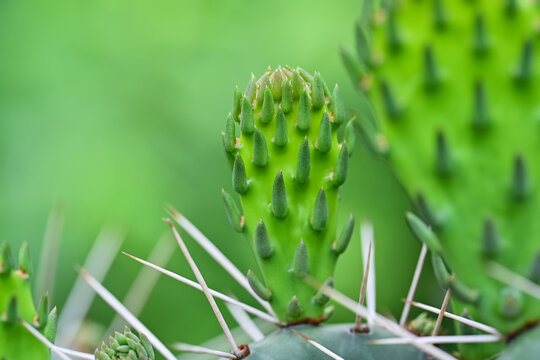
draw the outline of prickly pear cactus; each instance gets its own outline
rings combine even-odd
[[[489,263],[495,262],[540,285],[540,224],[536,219],[540,211],[540,169],[538,165],[539,125],[539,61],[536,53],[539,47],[539,17],[537,2],[513,0],[481,1],[420,0],[416,1],[366,1],[362,17],[356,28],[357,54],[342,49],[343,60],[356,86],[365,94],[375,109],[376,121],[363,117],[362,132],[371,148],[387,158],[413,199],[418,215],[435,231],[436,237],[412,214],[407,218],[412,230],[430,246],[441,283],[452,290],[455,311],[461,311],[466,307],[474,319],[490,324],[504,333],[515,332],[540,320],[540,301],[492,278]],[[472,350],[467,357],[484,358],[483,350]]]
[[[309,344],[303,336],[309,337],[348,359],[395,359],[398,353],[401,359],[424,359],[424,354],[409,345],[383,347],[367,344],[371,340],[392,336],[386,330],[374,329],[366,334],[352,331],[353,325],[313,326],[325,320],[331,312],[330,299],[305,281],[309,278],[333,287],[332,276],[337,259],[346,249],[354,229],[354,219],[350,215],[342,230],[337,230],[337,210],[341,187],[347,176],[349,155],[354,137],[345,119],[345,112],[338,86],[331,93],[320,74],[311,75],[301,68],[286,67],[268,71],[258,79],[253,75],[243,95],[237,88],[234,94],[233,110],[227,119],[223,139],[225,150],[233,168],[232,185],[241,200],[242,213],[231,195],[223,191],[223,198],[228,218],[234,229],[246,234],[254,250],[260,269],[255,272],[250,270],[247,275],[250,285],[256,294],[270,303],[277,316],[286,326],[260,341],[249,345],[249,359],[323,359],[328,357]],[[337,134],[340,126],[346,126],[345,141],[339,139]]]
[[[30,256],[28,244],[24,243],[20,249],[18,267],[15,263],[9,245],[5,242],[0,249],[0,354],[0,359],[20,359],[51,360],[49,349],[27,331],[20,321],[25,321],[36,328],[50,341],[54,341],[57,321],[56,308],[49,312],[48,295],[44,294],[36,311],[32,298],[30,279],[32,274]]]
[[[95,354],[95,360],[155,360],[155,356],[153,348],[146,337],[142,334],[136,335],[127,327],[126,327],[123,334],[116,331],[114,337],[110,336],[109,341],[109,345],[103,343],[100,349],[96,349]]]
[[[253,289],[261,298],[269,301],[281,321],[292,323],[318,323],[328,316],[327,297],[321,295],[303,280],[307,275],[332,285],[332,276],[337,258],[346,249],[355,221],[350,217],[341,233],[337,235],[337,205],[340,187],[347,177],[349,154],[348,143],[338,141],[337,129],[345,123],[344,108],[338,86],[331,94],[320,74],[312,75],[300,68],[296,69],[286,67],[267,71],[260,79],[252,77],[243,95],[237,88],[234,94],[233,112],[229,115],[223,135],[223,143],[233,166],[232,184],[234,190],[240,197],[244,215],[240,213],[234,199],[224,191],[223,198],[231,225],[238,231],[246,233],[252,244],[262,273],[249,271],[248,278]]]

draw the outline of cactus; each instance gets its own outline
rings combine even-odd
[[[270,303],[281,321],[292,323],[318,323],[327,318],[330,309],[327,305],[328,298],[321,295],[303,280],[308,275],[322,282],[331,283],[336,260],[346,248],[351,236],[354,223],[352,216],[346,224],[341,236],[337,238],[337,204],[340,188],[347,175],[349,155],[347,142],[339,142],[337,135],[338,128],[345,123],[344,106],[337,85],[332,94],[319,74],[311,75],[304,70],[287,67],[267,71],[258,81],[253,75],[243,95],[237,88],[234,94],[233,110],[227,119],[223,140],[224,147],[233,166],[232,181],[233,189],[241,197],[241,204],[245,215],[241,214],[232,196],[223,190],[223,198],[230,223],[234,229],[247,235],[253,247],[262,275],[249,270],[248,278],[255,293]]]
[[[109,345],[103,343],[100,349],[96,349],[95,354],[95,359],[98,360],[155,360],[155,356],[153,348],[145,335],[142,334],[136,335],[126,326],[123,333],[116,332],[114,337],[110,336],[109,341]]]
[[[536,238],[540,232],[536,219],[540,205],[538,194],[540,175],[536,164],[538,136],[538,112],[536,96],[538,92],[538,1],[377,1],[365,0],[363,15],[356,27],[356,55],[343,47],[342,58],[351,78],[373,109],[374,116],[361,116],[361,133],[370,149],[390,163],[416,206],[417,216],[409,214],[407,220],[413,233],[428,246],[432,253],[435,271],[443,287],[451,291],[455,312],[468,311],[473,318],[493,326],[506,335],[516,333],[540,321],[540,300],[494,278],[501,265],[533,283],[540,284],[540,246]],[[464,358],[483,358],[501,349],[499,345],[459,345]]]
[[[53,342],[55,337],[57,316],[55,308],[49,312],[48,294],[44,294],[41,299],[37,311],[33,303],[30,283],[32,272],[28,243],[23,244],[20,249],[18,267],[15,263],[8,243],[3,243],[0,250],[0,359],[24,359],[46,360],[50,359],[50,350],[27,331],[22,323],[24,321],[44,335],[49,341]]]

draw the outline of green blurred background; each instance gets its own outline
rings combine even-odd
[[[229,228],[220,198],[220,188],[230,189],[230,173],[221,148],[220,132],[232,103],[232,92],[237,83],[243,90],[251,72],[261,75],[268,65],[299,65],[310,71],[320,71],[328,83],[339,83],[349,108],[357,107],[358,100],[339,58],[339,44],[353,44],[353,28],[361,8],[361,1],[185,1],[93,0],[32,1],[6,0],[0,4],[0,193],[0,223],[2,240],[9,240],[15,248],[23,241],[30,241],[35,262],[39,256],[48,214],[55,204],[62,208],[66,218],[55,289],[50,289],[60,310],[76,277],[73,265],[82,263],[101,227],[107,224],[116,224],[129,232],[122,248],[145,259],[167,226],[159,219],[165,215],[164,204],[171,203],[213,240],[244,272],[253,261],[243,239]],[[410,236],[402,218],[410,204],[386,165],[373,160],[360,145],[352,157],[352,171],[344,189],[342,221],[350,211],[375,223],[378,303],[380,312],[399,315],[420,247]],[[202,294],[162,277],[140,317],[162,340],[199,343],[220,333],[219,328]],[[337,268],[336,286],[352,297],[357,296],[361,277],[360,247],[358,234]],[[210,286],[225,292],[233,292],[244,301],[250,300],[192,240],[185,237]],[[104,284],[122,299],[141,266],[119,254]],[[95,301],[90,314],[91,319],[107,324],[113,313],[100,299]],[[180,253],[174,255],[168,268],[194,278]],[[422,281],[425,286],[420,298],[432,302],[440,297],[440,291],[424,291],[432,288],[428,271]],[[338,307],[333,321],[353,321],[352,316]]]

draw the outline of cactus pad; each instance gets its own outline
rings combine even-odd
[[[388,159],[415,203],[418,215],[435,231],[436,237],[411,214],[407,219],[414,233],[427,243],[433,253],[436,271],[443,285],[451,288],[457,311],[461,312],[466,305],[473,318],[489,324],[506,333],[515,331],[540,320],[540,301],[494,280],[486,264],[493,261],[539,284],[540,264],[540,224],[536,219],[540,211],[540,169],[538,161],[538,147],[540,139],[538,95],[540,90],[538,4],[533,1],[464,1],[422,0],[418,1],[366,1],[365,11],[357,26],[357,54],[353,55],[344,49],[342,53],[345,64],[355,84],[371,100],[379,121],[364,120],[363,132],[371,148]]]
[[[55,337],[57,316],[55,307],[49,314],[48,307],[48,298],[46,294],[42,297],[37,311],[34,305],[30,286],[31,268],[29,249],[26,243],[22,245],[19,257],[19,264],[16,268],[9,245],[5,242],[0,249],[0,359],[21,359],[50,360],[50,350],[26,330],[20,321],[24,320],[36,328],[52,342]]]
[[[233,111],[228,117],[223,135],[223,145],[233,168],[232,183],[234,191],[240,196],[243,214],[231,195],[223,190],[223,198],[228,217],[234,229],[247,235],[254,249],[261,271],[249,271],[248,279],[254,291],[262,298],[269,301],[281,321],[292,323],[318,323],[328,316],[327,298],[305,283],[304,277],[309,276],[330,285],[337,257],[344,251],[352,233],[354,222],[351,217],[340,238],[337,233],[337,205],[340,187],[347,176],[349,152],[348,143],[338,141],[337,133],[340,126],[345,126],[345,112],[338,86],[331,93],[319,73],[312,75],[300,68],[286,67],[268,71],[258,80],[253,75],[244,93],[236,89],[233,99]]]

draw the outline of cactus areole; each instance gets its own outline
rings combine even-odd
[[[223,198],[228,217],[233,228],[246,234],[252,244],[260,269],[248,272],[249,283],[256,294],[269,302],[281,321],[288,324],[309,323],[316,324],[326,319],[331,311],[327,304],[328,298],[306,283],[306,276],[331,286],[334,268],[339,255],[345,250],[354,225],[351,217],[341,235],[337,228],[339,190],[347,175],[349,151],[347,142],[339,142],[337,133],[340,126],[346,126],[344,108],[338,86],[331,92],[319,73],[312,75],[300,68],[287,68],[268,69],[258,80],[253,74],[243,94],[237,87],[233,99],[233,110],[227,119],[222,142],[232,166],[232,187],[241,199],[241,207],[237,205],[232,196],[223,190]]]
[[[369,99],[377,115],[377,122],[364,117],[362,129],[369,147],[389,160],[416,205],[418,217],[410,214],[407,219],[413,233],[428,245],[433,254],[435,269],[442,285],[452,291],[455,312],[468,311],[473,319],[489,324],[506,334],[513,334],[540,321],[540,300],[513,287],[512,281],[503,281],[497,274],[502,266],[522,278],[540,285],[540,223],[537,219],[540,212],[539,122],[540,64],[538,60],[540,8],[537,1],[502,0],[452,1],[448,0],[396,1],[366,1],[362,17],[356,27],[356,55],[342,48],[344,63],[355,84]],[[491,345],[459,346],[466,358],[484,358],[496,349],[487,350]]]

